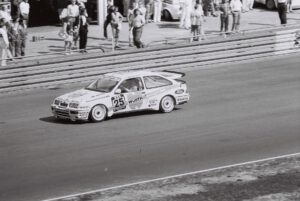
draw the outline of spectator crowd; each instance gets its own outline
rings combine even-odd
[[[205,17],[211,16],[220,18],[220,34],[224,37],[232,33],[236,33],[240,31],[241,17],[242,13],[247,12],[253,9],[254,0],[178,0],[180,8],[180,17],[179,28],[191,30],[191,41],[197,41],[205,39],[205,32],[204,27]],[[123,17],[117,6],[114,6],[111,0],[107,0],[107,15],[103,27],[103,34],[104,38],[108,39],[108,28],[111,27],[112,43],[114,49],[120,48],[119,42],[120,34],[127,30],[122,30],[122,24],[125,18],[128,23],[128,46],[139,48],[144,48],[145,46],[141,40],[144,26],[148,23],[160,23],[162,15],[162,0],[131,0],[128,9],[126,18]],[[7,65],[5,60],[19,58],[25,55],[26,40],[30,6],[27,0],[17,0],[18,10],[17,14],[12,17],[8,11],[6,5],[0,5],[0,33],[2,37],[0,41],[1,52],[1,66]],[[59,37],[64,40],[64,49],[66,54],[71,54],[73,50],[78,50],[83,53],[87,52],[86,48],[88,36],[88,15],[85,4],[86,0],[69,0],[69,4],[65,8],[60,11],[59,15],[62,25],[58,33]],[[286,12],[293,12],[290,5],[292,0],[278,0],[278,11],[281,24],[286,24]],[[232,25],[229,30],[230,20]]]
[[[18,12],[12,17],[8,9],[8,5],[4,4],[0,4],[0,35],[1,33],[0,42],[1,66],[6,66],[7,60],[8,59],[20,58],[21,56],[25,56],[25,51],[27,34],[27,30],[30,8],[30,4],[29,6],[28,0],[24,0],[17,2]]]

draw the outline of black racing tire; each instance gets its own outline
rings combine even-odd
[[[266,3],[266,5],[267,9],[271,10],[275,9],[275,4],[274,0],[267,0]]]
[[[174,99],[170,96],[166,95],[168,96],[165,96],[161,99],[160,104],[160,111],[163,113],[168,113],[172,112],[175,107],[175,103]]]
[[[169,11],[167,10],[163,10],[163,19],[167,21],[172,21],[172,17]]]
[[[101,104],[102,105],[95,105],[91,110],[89,114],[89,117],[90,121],[95,122],[100,122],[106,119],[107,115],[107,110],[105,106]]]

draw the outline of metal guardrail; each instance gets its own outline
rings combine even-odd
[[[9,61],[14,60],[12,61],[20,59],[37,58],[49,56],[62,55],[66,55],[66,52],[64,51],[60,51],[62,52],[52,52],[40,54],[33,54],[25,56],[16,57],[3,59],[0,59],[0,63],[3,60]],[[100,46],[101,47],[89,48],[88,47],[87,51],[96,50],[100,49],[102,52],[102,53],[106,53],[105,49]],[[84,49],[77,49],[75,50],[70,51],[73,53],[79,53]]]
[[[163,44],[167,45],[175,43],[170,43],[170,41],[184,41],[191,42],[191,39],[195,37],[200,37],[203,35],[195,35],[197,36],[177,37],[166,37],[165,39],[154,41],[149,42],[151,43],[146,44],[146,48],[152,46],[152,44],[159,44],[159,45]],[[285,26],[280,25],[261,29],[250,29],[242,30],[237,34],[240,35],[244,35],[247,33],[254,32],[273,31],[277,29],[287,28],[298,27],[300,30],[300,25],[298,24],[289,24]],[[59,55],[65,55],[65,51],[60,51],[62,52],[54,52],[39,54],[34,54],[25,56],[9,58],[4,59],[0,59],[0,63],[3,60],[8,60],[6,61],[22,59],[36,58],[38,59],[42,57],[52,56]],[[205,34],[205,38],[211,38],[214,36],[220,36],[220,34],[227,34],[229,37],[235,35],[238,35],[234,32],[231,31],[227,32],[223,32],[215,33]],[[88,51],[100,49],[102,53],[106,53],[105,49],[100,46],[98,47],[92,48],[88,48]],[[76,50],[72,50],[72,53],[80,53],[80,49]],[[112,47],[111,52],[115,51],[113,46],[114,46],[112,41]]]
[[[234,36],[238,36],[236,35],[242,36],[246,34],[246,33],[261,32],[270,31],[271,33],[279,30],[284,31],[286,31],[281,29],[286,28],[284,29],[298,28],[300,32],[300,24],[296,24],[280,25],[266,28],[256,29],[248,29],[242,30],[237,33],[237,32],[230,31],[226,32],[220,32],[216,33],[204,34],[205,38],[213,38],[213,36],[218,36],[222,37],[221,35],[225,34],[228,36],[226,37]],[[202,37],[203,35],[199,34],[201,35],[197,35],[193,36],[192,35],[184,37],[168,37],[164,38],[166,39],[153,41],[147,44],[147,47],[151,46],[152,44],[156,44],[156,43],[168,45],[171,44],[169,41],[184,41],[191,42],[191,38],[192,39],[195,37]],[[297,31],[295,31],[295,35],[297,32]],[[284,34],[283,32],[282,35]]]

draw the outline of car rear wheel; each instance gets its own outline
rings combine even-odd
[[[90,120],[93,122],[100,122],[104,120],[106,118],[107,114],[107,110],[105,106],[103,105],[97,105],[93,107],[90,112]]]
[[[275,8],[275,4],[274,0],[267,0],[266,5],[267,9],[271,10]]]
[[[173,111],[173,110],[175,106],[174,99],[170,96],[166,96],[162,98],[160,104],[160,111],[164,113],[168,113],[172,111]]]
[[[172,19],[172,17],[169,11],[167,10],[163,10],[163,19],[169,21],[173,20]]]

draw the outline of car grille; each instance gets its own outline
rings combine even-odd
[[[58,109],[54,109],[55,113],[60,116],[69,117],[70,115],[69,116],[69,111],[65,110]]]
[[[65,107],[69,106],[68,105],[68,103],[64,102],[60,103],[60,106]]]

